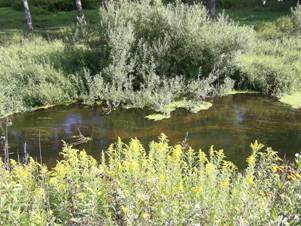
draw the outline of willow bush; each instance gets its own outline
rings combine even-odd
[[[120,141],[111,145],[99,163],[84,151],[75,150],[70,147],[65,147],[62,153],[64,159],[57,163],[56,167],[50,170],[32,160],[26,165],[19,164],[12,160],[10,172],[0,166],[0,225],[7,225],[183,225],[284,225],[301,223],[301,210],[300,205],[301,197],[300,180],[301,160],[300,156],[296,156],[296,165],[287,166],[283,164],[275,152],[259,143],[255,142],[251,145],[252,153],[247,160],[248,166],[245,170],[239,171],[234,164],[226,160],[223,150],[216,150],[212,147],[207,154],[201,150],[195,151],[190,148],[185,148],[180,145],[170,146],[166,136],[161,135],[158,142],[152,142],[146,151],[138,140],[134,138],[128,145]]]
[[[162,108],[155,105],[163,106],[181,98],[196,99],[213,95],[223,89],[232,88],[233,84],[228,73],[228,64],[239,52],[244,53],[252,49],[254,42],[254,34],[251,28],[239,26],[221,15],[215,20],[211,20],[208,16],[205,8],[199,4],[188,5],[179,2],[175,4],[164,4],[160,1],[153,2],[145,0],[140,2],[123,1],[119,2],[110,1],[105,9],[100,9],[100,22],[98,27],[100,43],[98,47],[102,49],[99,59],[105,62],[98,75],[94,77],[90,83],[94,85],[89,89],[88,102],[94,102],[103,101],[107,89],[113,91],[109,93],[113,100],[113,105],[124,104],[132,106],[148,106],[162,112]],[[194,82],[200,85],[197,90]]]

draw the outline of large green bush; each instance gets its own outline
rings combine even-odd
[[[160,1],[152,2],[147,1],[137,2],[123,1],[122,3],[113,1],[108,4],[107,10],[101,9],[100,14],[99,36],[101,41],[99,46],[103,51],[99,58],[104,63],[98,75],[88,82],[92,85],[87,99],[92,102],[105,99],[113,100],[113,105],[125,104],[129,106],[149,106],[162,112],[165,106],[174,101],[185,98],[202,99],[228,86],[233,84],[227,74],[227,65],[238,52],[248,52],[254,45],[254,34],[251,28],[241,27],[221,16],[214,20],[209,19],[205,9],[202,5],[189,5],[181,3],[164,5]],[[108,95],[111,98],[103,98]]]
[[[127,145],[120,141],[110,147],[107,153],[108,157],[104,155],[100,163],[87,154],[67,147],[62,154],[64,158],[50,171],[31,160],[27,166],[11,161],[11,171],[5,170],[1,160],[0,165],[0,225],[197,225],[300,225],[301,210],[300,206],[301,198],[300,176],[301,158],[297,157],[295,166],[282,165],[276,153],[269,148],[263,151],[263,145],[256,143],[252,144],[252,153],[247,160],[248,166],[243,172],[238,171],[235,165],[225,160],[225,156],[222,150],[215,150],[211,148],[207,156],[201,149],[197,153],[190,148],[185,148],[180,145],[173,147],[169,145],[166,137],[162,135],[159,142],[152,142],[147,152],[138,140],[134,139]]]
[[[188,5],[180,3],[173,5],[164,5],[159,1],[151,4],[149,1],[135,2],[125,1],[121,4],[113,2],[108,5],[108,10],[102,10],[100,13],[101,18],[99,31],[101,36],[105,39],[106,47],[110,52],[109,56],[111,61],[110,67],[114,67],[122,61],[127,64],[129,72],[125,72],[124,76],[132,74],[139,80],[143,79],[139,75],[139,71],[144,68],[154,65],[156,73],[161,76],[164,75],[171,77],[177,75],[182,75],[186,78],[197,78],[201,68],[202,76],[207,76],[212,70],[221,57],[227,60],[234,56],[238,51],[245,52],[252,48],[254,41],[254,35],[251,29],[245,27],[241,27],[222,16],[213,21],[208,18],[205,7],[198,5]],[[116,76],[112,73],[108,72],[111,77]]]

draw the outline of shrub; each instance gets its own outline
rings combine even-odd
[[[57,163],[56,167],[50,171],[31,160],[27,166],[11,161],[11,171],[5,170],[0,166],[0,225],[24,225],[28,224],[43,225],[51,224],[76,225],[189,225],[197,224],[212,225],[236,224],[259,225],[300,224],[300,168],[282,165],[276,153],[269,148],[263,151],[263,145],[256,142],[251,145],[252,153],[247,160],[248,167],[241,172],[230,162],[226,161],[223,151],[211,148],[208,155],[200,149],[197,153],[190,148],[184,148],[180,145],[170,146],[166,137],[162,135],[157,142],[152,142],[146,151],[138,140],[134,139],[127,145],[119,141],[110,147],[106,157],[104,153],[100,163],[82,151],[78,151],[66,146],[62,154],[64,159]],[[300,159],[297,155],[296,163],[300,164]]]
[[[94,102],[110,99],[113,106],[124,104],[128,106],[147,106],[163,113],[166,105],[183,98],[191,98],[200,99],[217,92],[221,87],[225,87],[225,79],[229,80],[226,74],[228,62],[239,52],[246,52],[253,47],[254,35],[252,30],[246,27],[241,27],[221,16],[213,21],[208,18],[206,11],[201,5],[188,5],[180,3],[163,5],[160,1],[151,4],[147,1],[137,2],[124,1],[121,8],[120,3],[114,2],[109,3],[106,10],[102,9],[100,13],[101,19],[99,29],[99,34],[101,41],[100,47],[102,51],[98,59],[107,59],[99,74],[92,79],[87,101]],[[199,87],[194,86],[193,82],[197,83]]]
[[[100,14],[101,20],[100,35],[104,36],[107,46],[110,51],[110,58],[113,66],[122,60],[129,65],[133,64],[132,68],[128,68],[138,81],[142,79],[139,76],[139,69],[145,67],[149,67],[148,62],[154,64],[156,73],[160,76],[165,75],[170,77],[176,75],[182,75],[188,78],[196,78],[199,74],[200,67],[202,70],[202,76],[208,75],[212,70],[216,62],[219,62],[221,56],[228,59],[232,57],[238,51],[247,51],[252,47],[254,40],[254,36],[251,29],[245,27],[241,27],[221,16],[215,21],[210,20],[207,16],[206,10],[200,5],[187,5],[179,3],[175,5],[164,5],[160,2],[150,5],[148,1],[138,2],[130,2],[124,1],[121,8],[118,3],[113,2],[108,5],[108,11],[103,10]],[[115,76],[111,74],[107,76]]]
[[[274,22],[264,23],[255,28],[259,31],[259,41],[251,53],[243,54],[237,58],[236,65],[237,69],[241,72],[240,76],[236,76],[237,80],[241,80],[244,85],[268,95],[282,96],[284,94],[290,94],[294,92],[299,92],[301,88],[301,59],[299,53],[301,49],[300,33],[301,29],[299,29],[301,14],[301,8],[299,5],[292,10],[292,15],[285,17],[281,17]]]

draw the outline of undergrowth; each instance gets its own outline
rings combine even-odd
[[[99,163],[85,152],[65,147],[62,153],[64,159],[57,163],[56,167],[50,170],[31,159],[28,165],[24,165],[11,161],[11,171],[7,171],[0,165],[0,225],[55,225],[59,224],[68,225],[192,225],[196,224],[211,225],[300,225],[301,210],[300,206],[301,198],[300,179],[301,161],[300,156],[296,156],[296,164],[290,166],[283,164],[275,152],[259,143],[255,142],[251,144],[252,154],[247,160],[248,166],[243,172],[238,171],[235,165],[227,161],[222,150],[216,150],[212,147],[207,154],[201,150],[197,152],[189,148],[185,148],[180,145],[170,146],[166,136],[161,135],[158,142],[152,142],[146,151],[138,140],[134,139],[128,144],[124,144],[119,140],[116,144],[112,144]]]

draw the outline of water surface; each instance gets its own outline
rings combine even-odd
[[[12,117],[13,126],[9,128],[9,139],[10,151],[15,153],[10,157],[17,158],[17,152],[22,157],[24,141],[31,155],[36,159],[39,155],[39,132],[40,130],[43,162],[52,168],[59,158],[59,153],[62,147],[62,140],[70,141],[72,136],[78,135],[78,127],[84,135],[94,138],[91,142],[77,147],[83,149],[98,159],[101,155],[101,151],[105,149],[119,137],[127,141],[131,138],[137,137],[146,145],[152,140],[157,138],[162,133],[166,133],[172,145],[182,141],[188,132],[188,144],[196,149],[201,148],[206,151],[213,143],[216,148],[223,148],[228,158],[240,167],[245,166],[245,160],[250,153],[249,144],[257,139],[278,151],[282,157],[291,158],[297,152],[301,150],[301,110],[295,110],[272,99],[256,95],[249,95],[245,94],[223,97],[212,100],[214,106],[207,111],[203,111],[197,114],[188,113],[183,110],[179,110],[172,114],[172,118],[157,122],[150,121],[143,118],[150,112],[135,109],[114,111],[108,115],[104,113],[101,107],[89,107],[77,104],[70,106],[61,106],[18,115]]]

